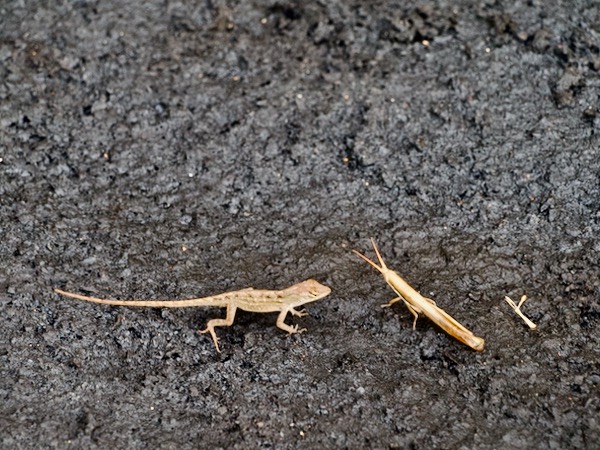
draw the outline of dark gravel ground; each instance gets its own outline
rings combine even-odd
[[[593,1],[523,2],[412,2],[176,1],[19,1],[0,1],[0,313],[0,446],[7,449],[386,448],[502,449],[507,448],[600,448],[600,149],[600,5]],[[309,330],[291,337],[274,327],[275,314],[238,313],[234,327],[218,329],[223,354],[215,352],[209,337],[195,332],[225,311],[211,308],[162,310],[105,307],[57,297],[53,286],[109,298],[148,299],[197,297],[247,287],[276,289],[313,277],[334,289],[328,299],[309,305],[310,317],[287,319]],[[372,256],[368,237],[375,237],[391,267],[487,342],[483,353],[474,352],[422,318],[413,333],[411,316],[401,303],[386,311],[378,307],[394,295],[379,275],[350,252],[353,247]],[[524,293],[531,297],[523,309],[539,327],[531,332],[503,301],[505,294],[517,299]]]

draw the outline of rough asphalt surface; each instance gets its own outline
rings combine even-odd
[[[434,2],[286,1],[107,1],[42,2],[0,0],[0,448],[147,449],[237,448],[592,449],[600,447],[600,8],[596,1]],[[54,287],[106,298],[171,299],[203,296],[248,287],[278,289],[312,277],[333,288],[330,297],[307,306],[310,316],[286,320],[309,330],[293,337],[274,327],[276,314],[238,313],[233,327],[217,329],[223,354],[216,354],[209,336],[196,333],[209,319],[225,315],[221,308],[154,309],[99,306],[57,296]],[[422,317],[412,332],[412,317],[403,304],[380,309],[394,294],[378,273],[350,252],[354,248],[373,258],[370,237],[376,238],[390,267],[487,342],[484,352],[474,352]],[[539,327],[531,332],[502,299],[506,294],[516,300],[528,294],[523,310]]]

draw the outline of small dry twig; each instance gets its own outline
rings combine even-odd
[[[534,323],[527,317],[521,312],[521,307],[527,299],[527,295],[523,295],[520,300],[518,305],[511,299],[507,296],[504,297],[505,300],[511,307],[525,322],[532,330],[537,328],[537,325]]]

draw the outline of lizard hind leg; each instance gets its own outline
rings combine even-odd
[[[221,352],[218,343],[219,339],[216,335],[214,328],[218,326],[231,326],[234,321],[236,311],[237,307],[228,304],[227,308],[226,319],[212,319],[208,321],[206,329],[199,331],[199,334],[210,333],[217,351],[219,353]]]

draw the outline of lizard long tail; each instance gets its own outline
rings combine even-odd
[[[56,288],[53,290],[59,294],[68,297],[94,303],[117,306],[132,306],[145,307],[168,308],[194,307],[199,306],[227,306],[227,302],[219,298],[219,296],[177,300],[115,300],[103,299],[72,293]]]

